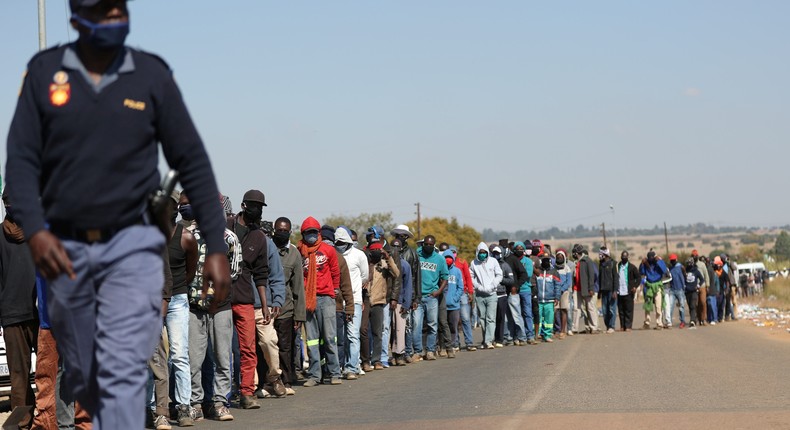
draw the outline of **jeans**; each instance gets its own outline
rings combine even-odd
[[[460,313],[462,329],[463,329],[464,341],[466,346],[471,346],[474,344],[472,328],[471,323],[471,308],[468,296],[465,292],[462,296],[461,301]]]
[[[524,320],[522,316],[521,303],[521,298],[519,294],[508,294],[507,299],[507,304],[510,310],[510,315],[512,319],[510,323],[510,335],[515,339],[521,341],[527,341],[527,335],[524,324]]]
[[[346,324],[346,333],[348,342],[346,346],[346,362],[344,366],[345,372],[359,374],[360,372],[360,329],[362,317],[362,303],[355,303],[354,308],[354,314],[352,320]]]
[[[425,346],[429,352],[435,352],[438,326],[438,299],[429,295],[422,296],[421,303],[414,312],[413,342],[415,353],[422,355],[423,351],[422,333],[423,327],[423,322],[427,323],[428,329],[428,333]]]
[[[65,371],[65,384],[72,389],[77,400],[93,416],[93,429],[139,429],[144,427],[145,389],[148,376],[147,363],[158,340],[162,325],[161,307],[162,303],[161,289],[164,284],[163,255],[165,239],[155,226],[137,225],[121,230],[107,242],[86,243],[65,239],[61,240],[77,278],[71,279],[64,274],[48,283],[48,308],[59,351],[63,355]]]
[[[315,311],[308,311],[305,326],[306,330],[309,365],[308,373],[310,379],[316,382],[321,382],[321,344],[323,343],[326,360],[327,368],[332,378],[339,378],[341,374],[337,351],[336,336],[336,300],[329,296],[318,296]]]
[[[382,332],[381,336],[382,344],[380,358],[381,363],[388,366],[389,352],[390,335],[391,327],[391,318],[392,314],[390,309],[389,304],[386,304],[383,310],[382,321]]]
[[[413,335],[414,319],[416,311],[409,308],[405,316],[405,333],[404,337],[405,345],[405,354],[409,356],[413,355],[415,353]]]
[[[674,310],[675,304],[677,303],[679,307],[679,311],[680,323],[685,324],[685,294],[683,290],[671,289],[668,295],[668,302],[666,306],[666,312],[665,319],[668,326],[672,326],[672,317]]]
[[[532,310],[532,301],[531,290],[528,291],[522,292],[519,293],[521,309],[521,313],[523,318],[526,335],[529,340],[535,339],[534,322]]]
[[[575,328],[575,313],[578,306],[576,302],[576,292],[570,289],[569,294],[569,306],[567,320],[567,330],[572,333]]]
[[[199,309],[191,309],[189,334],[191,347],[189,351],[191,374],[191,404],[196,407],[205,401],[203,383],[203,367],[210,341],[212,354],[214,375],[212,383],[212,396],[211,401],[215,404],[219,403],[230,406],[227,398],[231,390],[231,345],[233,334],[232,310],[228,309],[220,311],[213,315]]]
[[[175,395],[174,399],[177,405],[189,405],[191,393],[191,379],[188,342],[189,338],[189,305],[186,293],[173,295],[169,303],[166,318],[166,326],[169,344],[169,363],[171,371],[175,378]]]
[[[346,322],[346,313],[343,311],[336,311],[336,333],[338,357],[339,362],[342,370],[345,363],[347,359],[346,357],[347,345]]]
[[[601,301],[603,312],[603,316],[606,328],[609,329],[616,329],[617,295],[613,296],[611,291],[606,291],[601,293]]]
[[[497,296],[493,294],[489,296],[476,295],[476,301],[482,324],[483,338],[483,344],[486,346],[493,345],[494,341],[496,324]]]
[[[717,299],[716,295],[707,295],[707,320],[709,323],[718,321],[718,312]]]

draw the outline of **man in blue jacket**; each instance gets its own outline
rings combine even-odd
[[[672,278],[665,310],[665,320],[666,328],[672,328],[672,315],[674,311],[675,304],[679,306],[680,329],[686,328],[685,317],[685,276],[683,267],[677,260],[678,258],[676,254],[670,254],[670,273]]]
[[[644,329],[649,329],[651,325],[650,320],[651,313],[655,310],[656,331],[663,328],[662,296],[663,290],[662,277],[669,272],[664,262],[658,257],[654,251],[650,250],[647,255],[647,257],[641,264],[639,269],[642,276],[642,283],[644,286],[644,304],[645,316]]]

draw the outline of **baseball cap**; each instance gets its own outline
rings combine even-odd
[[[694,249],[693,251],[692,249],[691,255],[694,256],[699,256],[698,250]]]
[[[265,196],[261,191],[257,190],[250,190],[245,193],[243,197],[243,201],[257,202],[262,204],[263,206],[267,206],[265,202]]]
[[[675,253],[671,254],[669,258],[670,260],[674,260],[677,261],[678,259],[678,258],[677,254],[673,254]]]

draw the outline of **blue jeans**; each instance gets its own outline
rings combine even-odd
[[[189,306],[187,293],[173,295],[169,303],[166,318],[166,326],[169,344],[169,361],[171,372],[175,379],[174,394],[174,398],[177,405],[189,405],[191,394],[191,375],[189,357]]]
[[[601,299],[603,315],[604,322],[607,329],[616,329],[616,320],[617,298],[615,295],[613,298],[612,291],[601,292]]]
[[[347,340],[346,329],[345,331],[346,323],[346,315],[344,311],[338,312],[336,310],[336,333],[338,357],[338,361],[341,367],[341,372],[346,360]]]
[[[467,346],[473,346],[474,342],[473,338],[473,334],[471,324],[471,307],[469,303],[468,295],[464,293],[461,299],[461,305],[460,310],[461,322],[465,344]]]
[[[385,304],[385,308],[383,310],[383,318],[382,341],[381,357],[380,359],[381,363],[388,366],[389,350],[389,346],[388,348],[390,338],[391,312],[389,304]],[[375,356],[373,359],[375,360]]]
[[[346,356],[345,371],[348,373],[360,374],[360,330],[362,314],[362,303],[355,303],[354,308],[354,315],[351,322],[346,323],[346,333],[348,341],[346,348]]]
[[[72,263],[77,278],[73,280],[63,275],[48,283],[48,307],[53,332],[57,334],[58,350],[64,360],[65,376],[64,384],[70,388],[79,402],[93,416],[93,429],[139,429],[144,427],[145,388],[148,375],[147,362],[158,341],[162,328],[161,306],[162,302],[164,236],[155,227],[138,225],[123,229],[107,242],[89,244],[62,238],[62,243]]]
[[[718,314],[717,297],[714,295],[708,295],[706,300],[707,302],[707,320],[709,323],[718,321]]]
[[[423,324],[424,320],[428,326],[428,332],[426,342],[427,351],[435,353],[438,325],[438,299],[428,295],[421,298],[421,303],[414,312],[413,342],[415,353],[419,354],[423,354],[423,343],[422,338]]]
[[[510,333],[516,340],[523,341],[527,341],[527,336],[522,315],[521,306],[521,299],[519,294],[508,294],[508,304],[512,320],[510,324]]]
[[[337,350],[336,337],[336,300],[329,296],[317,296],[316,310],[306,312],[307,317],[305,324],[309,362],[308,377],[317,382],[321,382],[321,344],[325,353],[327,369],[332,378],[339,378],[341,374]]]
[[[483,344],[487,346],[493,345],[496,325],[497,297],[495,293],[489,296],[476,296],[475,298],[482,325],[483,337]]]
[[[525,292],[521,292],[519,293],[521,309],[526,335],[529,340],[535,339],[534,322],[532,310],[532,300],[531,291],[527,291]]]
[[[674,312],[674,309],[676,302],[679,306],[679,311],[680,323],[685,324],[685,295],[684,290],[671,289],[668,295],[668,302],[666,306],[666,312],[665,318],[667,325],[672,326],[672,316]]]

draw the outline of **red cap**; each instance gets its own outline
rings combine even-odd
[[[671,254],[669,258],[671,260],[677,260],[678,258],[676,254]]]
[[[382,243],[378,242],[372,242],[368,247],[369,250],[379,250],[383,248],[383,247]]]
[[[693,251],[692,249],[691,255],[694,256],[699,256],[699,254],[697,250],[695,248]]]

